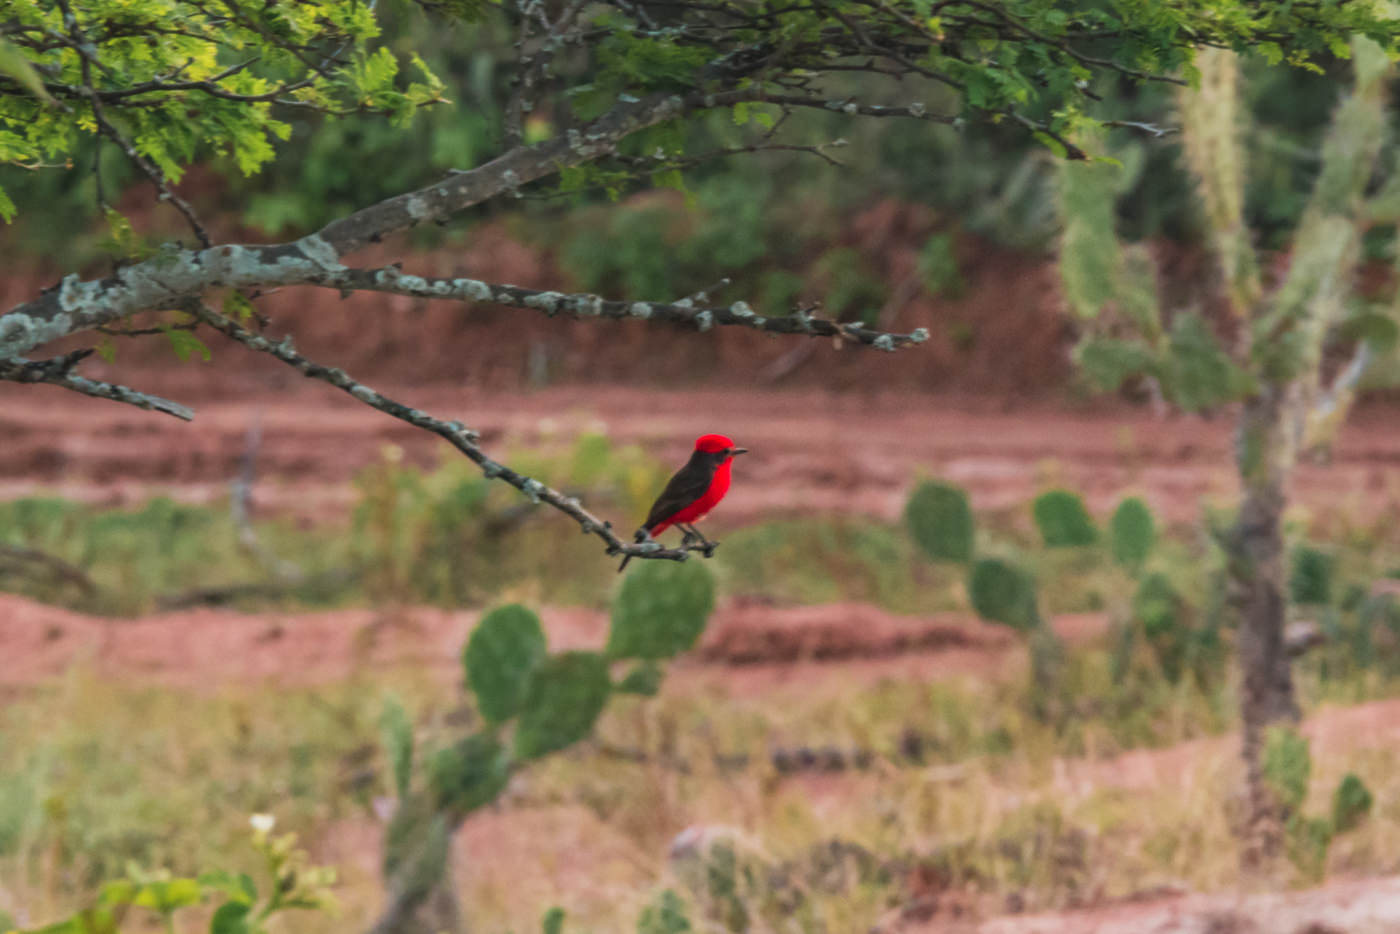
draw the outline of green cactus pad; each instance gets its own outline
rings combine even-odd
[[[505,749],[495,737],[487,734],[474,734],[447,748],[439,750],[430,760],[429,771],[431,785],[439,807],[460,814],[465,814],[492,802],[503,790],[509,778],[509,765]]]
[[[974,547],[974,520],[967,495],[961,488],[934,482],[924,482],[919,485],[910,497],[904,511],[904,520],[916,544],[932,560],[966,562],[971,560]]]
[[[644,696],[653,696],[658,693],[664,676],[664,671],[660,666],[653,662],[648,661],[640,663],[626,674],[615,687],[616,692],[636,694]]]
[[[1062,490],[1051,490],[1036,498],[1033,505],[1033,515],[1044,544],[1048,547],[1073,547],[1091,545],[1097,540],[1097,530],[1084,505],[1082,498],[1073,492]]]
[[[518,711],[532,672],[546,654],[546,640],[538,616],[523,606],[512,604],[495,609],[486,615],[473,632],[462,655],[468,684],[476,695],[482,715],[492,724],[504,722]]]
[[[982,559],[975,563],[970,571],[967,588],[970,600],[977,614],[987,620],[1001,623],[1027,632],[1039,624],[1034,585],[1029,575],[1018,567],[999,559]]]
[[[1141,498],[1131,497],[1122,501],[1111,518],[1109,531],[1111,551],[1115,560],[1119,565],[1129,569],[1139,568],[1145,562],[1153,547],[1156,533],[1154,520],[1151,510]]]
[[[626,577],[613,607],[607,654],[612,658],[662,659],[673,656],[692,647],[703,630],[714,605],[715,589],[712,573],[699,561],[677,562],[649,561]]]
[[[534,671],[521,706],[515,738],[515,753],[521,759],[532,759],[562,749],[587,736],[605,705],[612,689],[607,660],[598,653],[573,651],[547,657]]]
[[[1334,793],[1332,807],[1332,820],[1333,828],[1336,833],[1344,833],[1356,827],[1370,812],[1374,803],[1373,795],[1361,779],[1353,773],[1348,773],[1339,783]]]

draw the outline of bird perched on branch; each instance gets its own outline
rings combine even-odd
[[[691,459],[669,480],[634,539],[639,543],[654,537],[673,525],[684,532],[682,548],[698,539],[708,556],[718,543],[707,540],[692,524],[704,518],[725,496],[730,486],[732,458],[747,453],[747,449],[735,446],[732,440],[722,435],[706,434],[697,439]],[[626,555],[619,566],[619,573],[625,568],[632,555]]]

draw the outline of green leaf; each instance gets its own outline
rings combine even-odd
[[[32,94],[49,105],[56,103],[47,91],[39,74],[20,48],[4,38],[0,38],[0,73],[10,77]]]
[[[603,709],[611,692],[607,660],[599,653],[574,651],[551,656],[535,669],[521,707],[515,737],[515,753],[522,759],[536,758],[564,748],[586,737]]]
[[[904,510],[905,523],[919,548],[931,559],[964,562],[971,560],[974,548],[974,519],[967,495],[962,489],[941,483],[926,482],[919,485],[911,496]]]
[[[162,913],[197,904],[201,901],[203,894],[202,888],[196,879],[180,878],[146,883],[138,892],[132,902],[136,906],[149,908]]]
[[[0,219],[2,219],[7,223],[11,222],[17,213],[17,208],[3,187],[0,187]]]
[[[1309,783],[1311,764],[1308,740],[1290,728],[1282,726],[1271,726],[1266,729],[1262,765],[1264,781],[1278,798],[1281,804],[1291,811],[1297,811],[1305,800]]]
[[[625,578],[613,608],[606,653],[612,658],[658,659],[671,657],[692,647],[703,631],[714,605],[715,591],[713,576],[703,564],[697,561],[677,562],[647,561]]]
[[[473,734],[454,745],[434,753],[429,766],[430,778],[439,808],[460,815],[466,814],[494,801],[505,788],[510,776],[508,755],[500,741],[490,734]]]
[[[161,329],[167,337],[177,358],[182,362],[187,362],[190,358],[192,353],[199,353],[204,361],[208,362],[211,358],[211,353],[205,344],[190,331],[176,328],[162,324]]]
[[[654,662],[647,661],[638,664],[615,686],[615,690],[620,693],[628,693],[646,696],[655,696],[659,691],[664,675],[663,669]]]
[[[1072,547],[1092,545],[1097,539],[1097,530],[1080,496],[1072,492],[1064,490],[1052,490],[1036,498],[1033,505],[1034,520],[1047,547]]]
[[[407,797],[411,779],[414,745],[413,726],[404,708],[397,698],[391,695],[385,699],[380,718],[380,728],[382,741],[390,759],[396,793],[400,799]]]
[[[1019,568],[1007,562],[995,558],[978,560],[972,567],[968,582],[968,594],[975,611],[984,619],[1003,624],[1027,632],[1040,624],[1034,585],[1029,575]]]
[[[211,918],[209,934],[251,934],[252,928],[249,923],[248,916],[252,906],[248,903],[236,901],[227,901],[216,910]]]
[[[255,309],[250,300],[241,292],[235,290],[229,292],[225,297],[222,304],[222,313],[226,316],[242,321],[248,320],[253,314]]]
[[[523,701],[531,675],[546,655],[546,638],[537,615],[521,605],[512,604],[494,609],[484,617],[472,634],[464,650],[463,661],[468,685],[476,695],[482,715],[491,723],[501,723],[515,714]]]
[[[116,353],[116,346],[109,336],[104,336],[98,343],[95,348],[98,355],[104,362],[110,364],[115,361]]]
[[[1067,151],[1064,145],[1058,140],[1043,131],[1033,131],[1033,137],[1052,152],[1059,159],[1065,159],[1067,156]]]
[[[257,900],[257,891],[255,883],[247,873],[234,874],[224,870],[211,870],[200,874],[196,879],[201,887],[207,890],[223,893],[230,899],[251,904]]]
[[[1130,497],[1123,500],[1115,511],[1110,521],[1110,550],[1119,565],[1130,570],[1138,568],[1145,562],[1152,549],[1155,539],[1155,524],[1152,512],[1142,498]]]
[[[1332,826],[1335,833],[1345,833],[1355,828],[1370,812],[1375,801],[1372,794],[1361,779],[1353,773],[1347,773],[1339,783],[1333,795],[1332,810]]]

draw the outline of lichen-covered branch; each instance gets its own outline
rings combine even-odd
[[[45,383],[62,387],[89,396],[125,403],[139,408],[163,413],[188,421],[193,420],[194,412],[188,407],[172,401],[116,384],[93,380],[75,375],[72,371],[78,363],[92,353],[92,349],[82,349],[51,360],[32,361],[17,357],[6,358],[0,357],[0,380],[24,383]]]
[[[885,332],[855,323],[840,323],[798,310],[789,315],[769,317],[757,314],[742,300],[725,306],[706,305],[689,298],[673,302],[617,301],[586,293],[564,293],[488,283],[468,278],[431,278],[404,273],[392,266],[379,269],[347,269],[330,275],[320,284],[347,290],[381,291],[430,299],[453,299],[533,309],[552,317],[563,314],[578,318],[593,317],[618,320],[633,319],[669,322],[706,331],[717,325],[745,327],[769,333],[842,339],[888,351],[928,340],[928,333],[923,327],[906,334]]]
[[[200,303],[185,305],[186,310],[228,337],[256,351],[268,354],[299,371],[305,376],[335,386],[366,405],[441,437],[479,466],[486,478],[500,480],[518,489],[533,502],[547,504],[574,519],[585,534],[595,535],[606,544],[608,554],[681,561],[688,559],[691,551],[703,551],[705,546],[687,546],[671,549],[654,542],[626,543],[613,532],[611,524],[586,510],[578,498],[569,496],[490,458],[478,444],[479,434],[461,423],[445,421],[398,402],[352,378],[343,370],[318,364],[297,352],[290,337],[275,341],[249,331],[233,320]]]

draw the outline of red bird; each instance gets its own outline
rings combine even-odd
[[[653,505],[643,525],[636,533],[635,540],[640,543],[659,534],[673,525],[684,531],[683,545],[697,538],[709,550],[716,544],[709,541],[692,525],[707,515],[725,496],[730,486],[732,458],[747,453],[747,449],[735,446],[732,440],[722,435],[706,434],[697,439],[691,458],[669,481]],[[619,568],[620,574],[632,555],[626,555]]]

